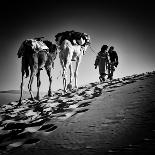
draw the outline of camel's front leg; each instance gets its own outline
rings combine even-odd
[[[77,58],[75,69],[74,75],[75,81],[75,88],[78,88],[77,83],[78,70],[81,59],[79,58]]]
[[[37,77],[37,94],[36,99],[39,100],[40,100],[40,87],[41,83],[40,78],[40,70],[38,70]]]
[[[34,72],[31,72],[30,79],[28,84],[28,88],[31,96],[31,99],[34,100],[34,96],[32,90],[32,85],[35,73],[34,75]]]

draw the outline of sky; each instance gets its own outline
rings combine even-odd
[[[103,1],[95,0],[84,1],[79,0],[75,1],[68,0],[62,1],[61,0],[43,1],[11,1],[5,0],[1,6],[4,9],[0,9],[0,44],[1,48],[0,53],[0,90],[9,90],[20,89],[21,75],[21,59],[17,58],[17,52],[21,44],[25,39],[43,36],[47,39],[51,40],[54,44],[55,34],[68,30],[73,30],[89,34],[91,38],[91,49],[89,46],[86,53],[83,57],[79,68],[78,77],[78,85],[82,85],[98,81],[99,74],[97,69],[94,68],[94,62],[97,54],[100,50],[103,44],[114,47],[118,54],[119,60],[119,64],[114,74],[114,78],[119,78],[130,75],[151,71],[155,70],[155,65],[154,61],[155,55],[154,48],[155,50],[155,23],[154,14],[155,12],[152,4],[148,1],[137,1],[101,0]],[[62,78],[59,76],[62,71],[58,55],[55,61],[55,67],[52,73],[53,77],[52,90],[62,89]],[[41,91],[47,92],[48,88],[48,78],[45,71],[41,71]],[[24,89],[27,90],[27,85],[28,79],[25,79],[25,85]],[[33,90],[36,90],[36,78],[33,85]]]

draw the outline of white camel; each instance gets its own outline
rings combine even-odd
[[[62,36],[59,36],[61,37],[57,39],[57,45],[59,45],[59,51],[60,49],[59,55],[60,61],[63,71],[62,75],[63,79],[63,86],[64,92],[65,94],[67,90],[69,90],[71,91],[73,87],[72,83],[73,81],[73,76],[74,74],[75,84],[75,89],[77,89],[78,88],[77,83],[77,77],[79,65],[81,61],[82,57],[85,53],[90,43],[90,36],[85,33],[82,33],[82,37],[80,39],[76,40],[73,39],[73,44],[67,39],[65,39],[60,45],[59,43]],[[67,72],[68,68],[70,71],[70,76],[69,83],[67,86]],[[75,61],[75,69],[73,72],[73,61]]]

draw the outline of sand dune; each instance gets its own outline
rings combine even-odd
[[[79,87],[77,91],[73,91],[63,95],[61,90],[54,92],[54,96],[50,97],[45,96],[39,101],[32,101],[28,99],[24,99],[21,106],[17,106],[18,102],[14,101],[7,104],[2,105],[0,111],[0,154],[35,154],[39,155],[46,154],[57,154],[61,155],[76,154],[131,154],[135,152],[150,154],[154,151],[155,137],[154,119],[155,113],[154,107],[155,105],[155,98],[153,94],[155,93],[155,72],[148,72],[142,74],[134,75],[116,79],[102,83],[96,82]]]

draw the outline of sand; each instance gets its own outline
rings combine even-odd
[[[24,99],[21,106],[17,106],[18,102],[13,101],[8,104],[2,105],[0,111],[0,154],[17,155],[36,155],[44,155],[48,154],[61,155],[84,155],[107,154],[153,154],[155,151],[154,147],[155,143],[155,130],[154,126],[155,106],[155,72],[148,72],[141,74],[137,74],[119,79],[115,79],[111,81],[107,81],[103,83],[96,82],[83,86],[79,87],[77,91],[71,92],[65,95],[62,94],[62,90],[58,90],[53,97],[45,97],[39,101],[32,101],[29,99]]]

